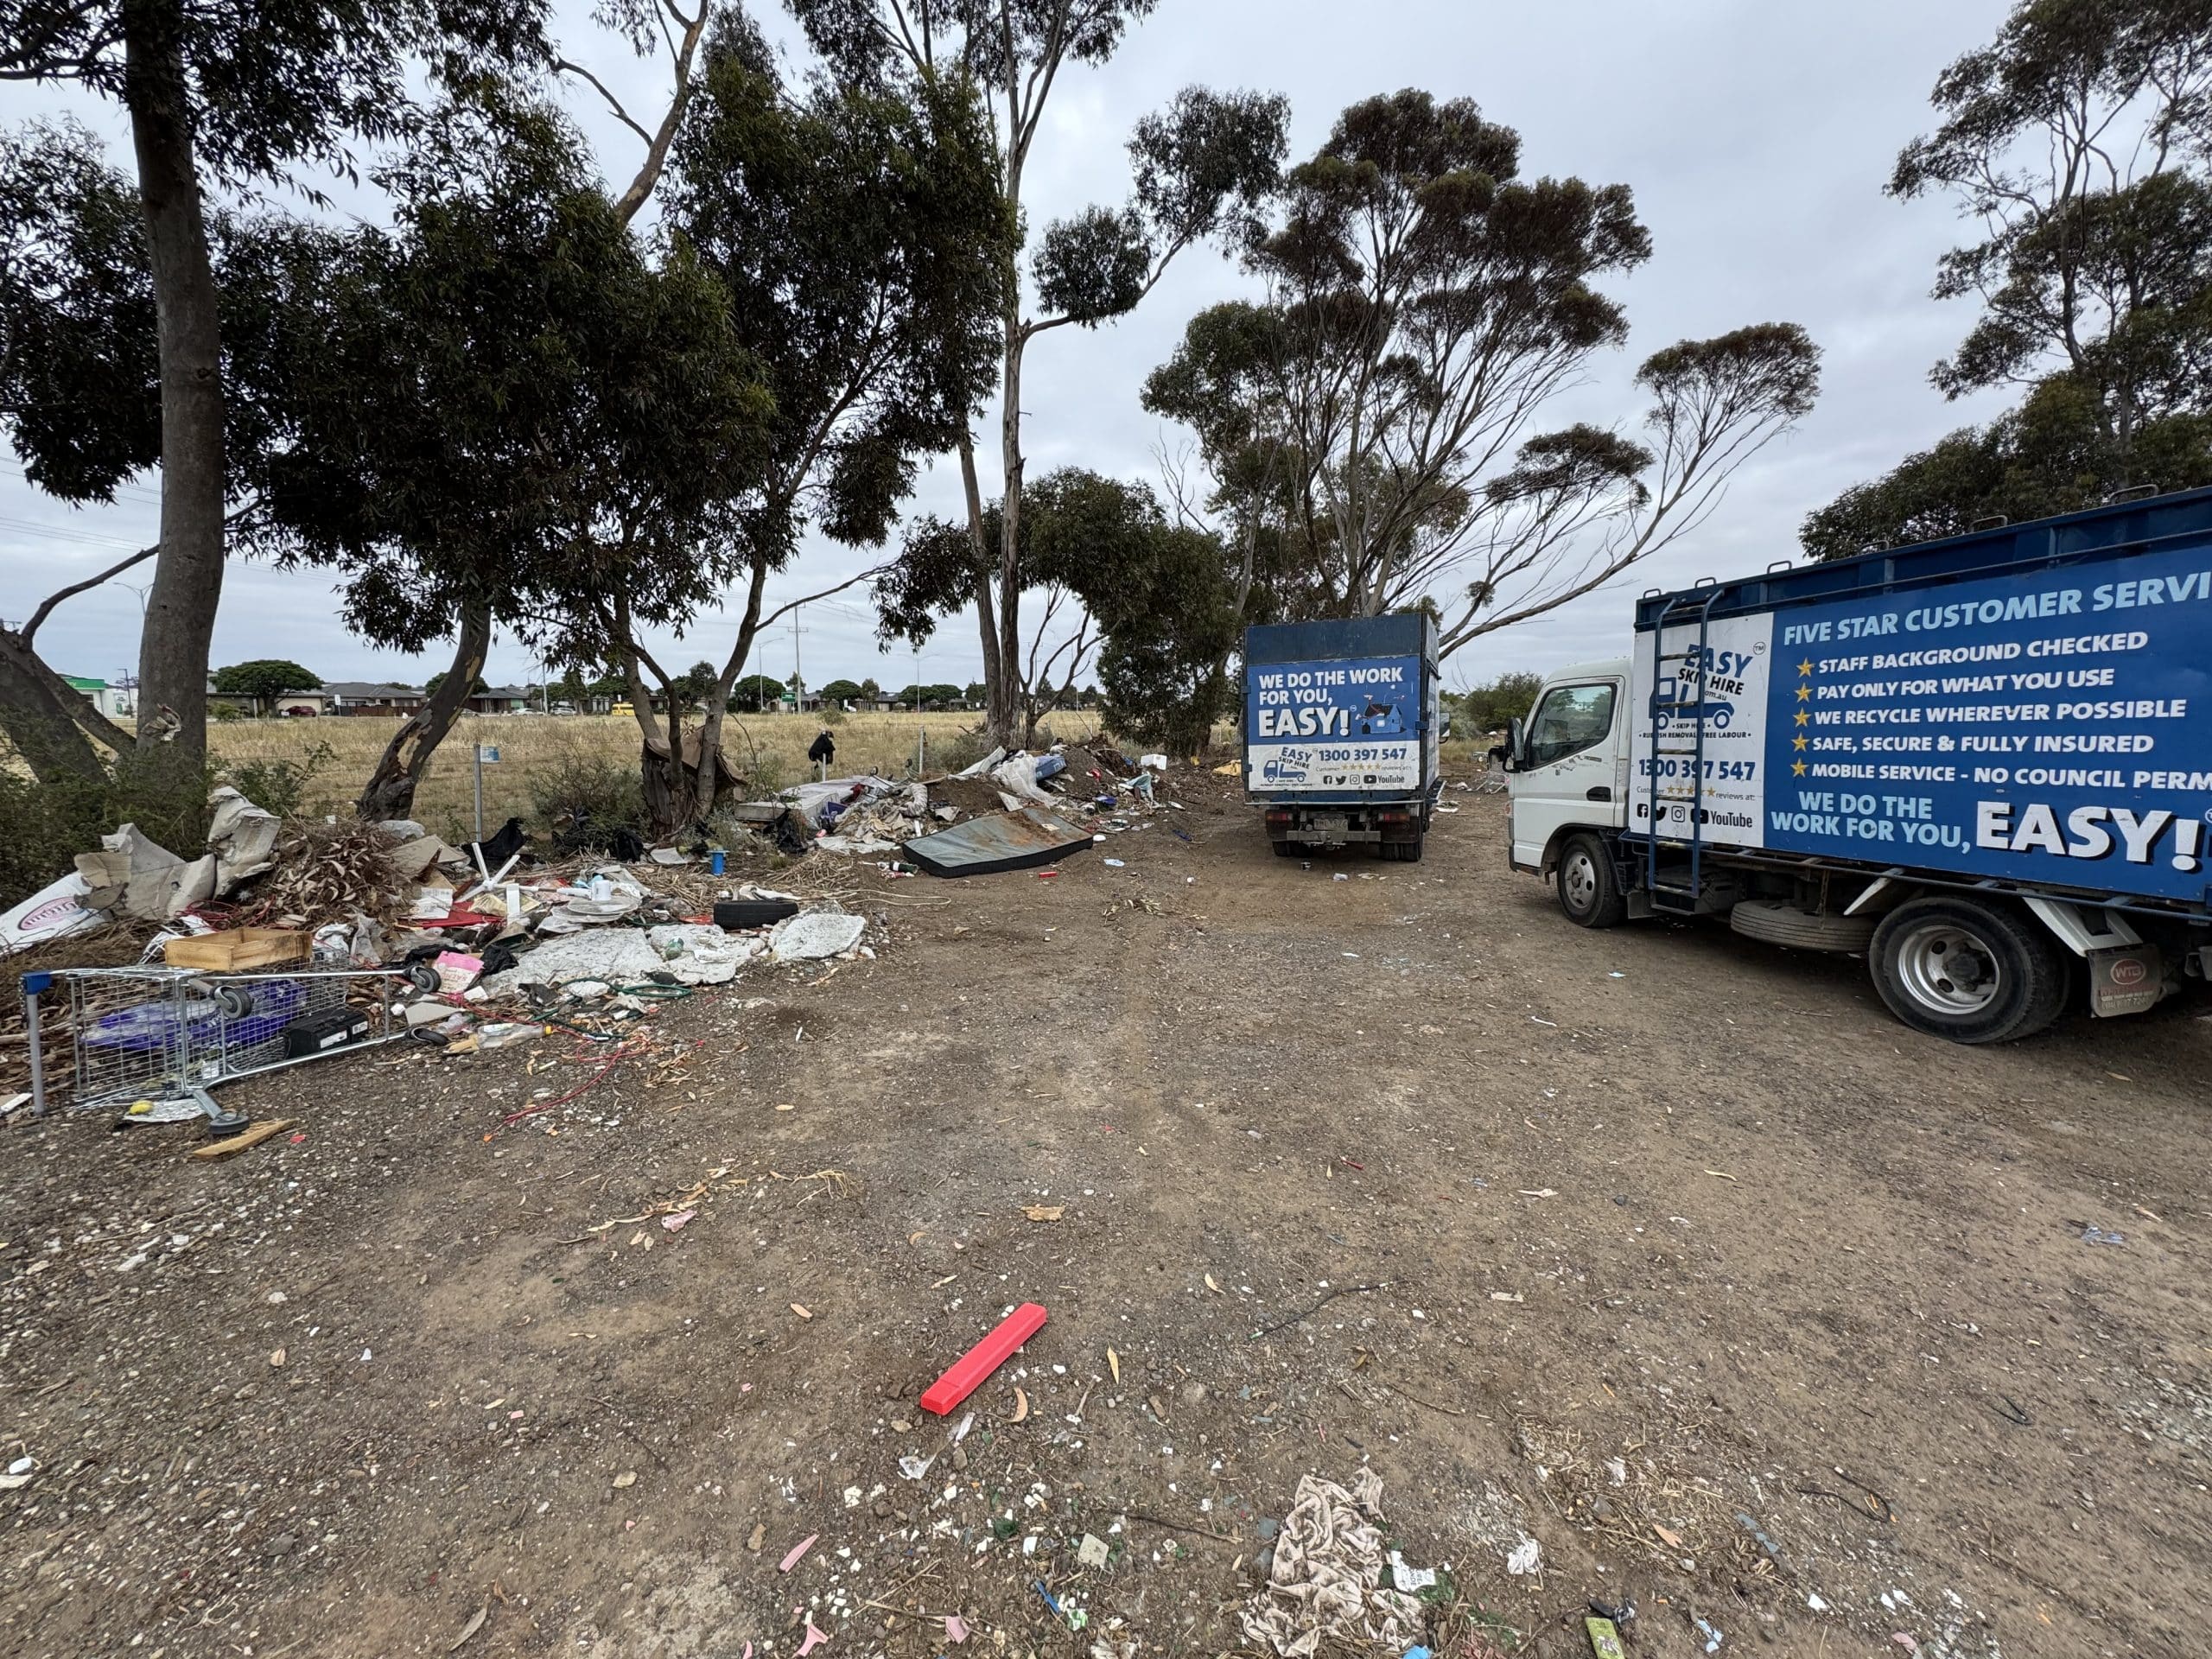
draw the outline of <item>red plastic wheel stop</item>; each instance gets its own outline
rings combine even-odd
[[[1047,1321],[1047,1311],[1041,1304],[1023,1303],[941,1376],[920,1398],[920,1408],[939,1415],[947,1414],[962,1402]]]

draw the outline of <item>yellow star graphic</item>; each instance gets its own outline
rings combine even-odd
[[[1806,762],[1797,761],[1792,764],[1792,772],[1794,776],[1802,776],[1806,774],[1808,769]]]
[[[1795,723],[1801,728],[1808,723],[1808,715],[1805,711],[1800,710],[1795,715]]]
[[[1802,702],[1809,701],[1811,693],[1809,687],[1802,686],[1796,689],[1796,700]]]
[[[1814,665],[1809,658],[1802,662],[1798,666],[1798,671],[1801,676],[1810,676]]]
[[[1793,748],[1797,751],[1804,751],[1808,747],[1808,740],[1802,734],[1793,738]]]

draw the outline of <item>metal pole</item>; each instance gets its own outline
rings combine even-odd
[[[925,772],[925,730],[921,722],[921,689],[918,675],[918,646],[914,649],[913,662],[918,749],[915,775],[918,780]]]
[[[40,1005],[40,995],[53,983],[50,971],[26,973],[22,980],[29,1056],[29,1076],[33,1116],[42,1116],[46,1112]]]
[[[480,741],[472,741],[475,837],[480,843],[484,836],[482,760],[482,746]]]

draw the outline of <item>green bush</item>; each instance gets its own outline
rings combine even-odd
[[[597,832],[619,827],[639,828],[645,818],[641,778],[635,760],[619,760],[576,747],[532,767],[528,779],[529,797],[537,818],[557,836],[581,825]]]
[[[308,788],[317,777],[327,772],[339,760],[335,751],[327,742],[318,741],[299,758],[271,758],[237,763],[226,768],[225,779],[252,803],[282,817],[300,817],[309,807]]]
[[[127,755],[111,774],[92,779],[63,779],[43,785],[10,771],[0,770],[0,823],[7,827],[0,840],[0,909],[10,907],[73,870],[75,854],[99,850],[101,837],[124,823],[134,823],[149,840],[185,857],[196,855],[205,845],[207,777],[181,787],[151,781]]]

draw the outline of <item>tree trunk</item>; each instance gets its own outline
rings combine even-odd
[[[439,744],[449,734],[486,662],[492,632],[490,607],[487,602],[472,601],[463,607],[453,663],[424,706],[404,720],[385,751],[357,803],[357,813],[364,819],[375,821],[410,817],[415,795]]]
[[[92,782],[105,779],[106,770],[66,697],[77,696],[65,683],[62,695],[54,690],[54,677],[15,630],[0,626],[0,728],[41,785],[72,779]]]
[[[224,394],[221,374],[218,300],[204,223],[181,43],[183,19],[181,0],[124,0],[121,13],[125,50],[124,98],[129,110],[157,315],[162,423],[161,548],[145,612],[139,664],[139,755],[171,779],[197,774],[206,765],[206,679],[222,582],[225,551]]]
[[[1002,517],[998,576],[999,680],[989,702],[987,741],[995,745],[1014,747],[1024,690],[1019,626],[1022,579],[1019,550],[1023,462],[1020,448],[1020,400],[1023,341],[1020,321],[1010,308],[1006,322],[1007,343],[1002,384],[1001,440],[1003,474]]]
[[[992,554],[985,533],[985,520],[971,437],[963,431],[960,441],[959,450],[971,539],[977,566],[976,605],[981,639],[986,715],[998,706],[1001,674],[995,607],[992,597]]]

